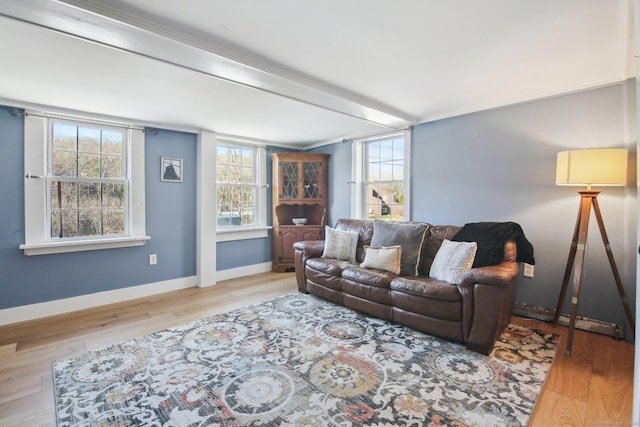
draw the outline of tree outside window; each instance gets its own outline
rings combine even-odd
[[[257,179],[257,149],[253,147],[219,142],[217,146],[217,158],[216,162],[217,180],[217,227],[240,227],[257,225],[258,184]]]
[[[110,128],[67,122],[53,121],[51,125],[51,135],[50,146],[51,158],[48,177],[50,239],[59,239],[102,236],[117,236],[127,234],[127,195],[128,183],[126,173],[127,133],[126,129]]]
[[[365,145],[364,186],[366,195],[364,199],[366,218],[373,219],[396,220],[400,221],[404,219],[405,171],[405,142],[403,134],[391,137],[369,141]]]

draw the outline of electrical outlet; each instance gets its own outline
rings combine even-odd
[[[529,264],[527,263],[523,263],[523,275],[526,277],[533,278],[534,276],[534,265]]]
[[[149,257],[149,265],[156,265],[157,263],[157,254],[150,254]]]

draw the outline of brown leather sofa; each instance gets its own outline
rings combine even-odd
[[[452,238],[462,227],[433,225],[428,224],[418,264],[418,276],[403,276],[388,271],[359,267],[364,258],[364,246],[371,244],[374,228],[371,220],[340,219],[335,226],[336,230],[353,231],[359,234],[356,255],[357,264],[330,258],[322,258],[325,241],[302,241],[294,243],[295,257],[295,271],[299,291],[312,294],[341,305],[384,319],[399,323],[431,335],[464,343],[468,349],[484,354],[490,353],[498,336],[509,322],[515,301],[516,279],[519,269],[516,242],[505,241],[503,260],[499,264],[475,268],[463,273],[457,285],[428,277],[430,267],[443,240]]]

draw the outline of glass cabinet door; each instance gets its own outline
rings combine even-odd
[[[303,170],[303,199],[318,199],[321,197],[319,185],[320,179],[320,162],[302,162]]]
[[[298,162],[281,162],[280,165],[282,180],[282,192],[280,196],[281,199],[298,199],[298,185],[299,177],[298,166]]]

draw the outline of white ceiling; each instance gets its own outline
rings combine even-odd
[[[0,103],[15,106],[46,106],[130,119],[153,126],[192,130],[204,129],[275,144],[303,147],[354,137],[377,134],[414,124],[620,82],[634,75],[631,0],[324,0],[315,2],[295,0],[1,0],[0,11]]]

